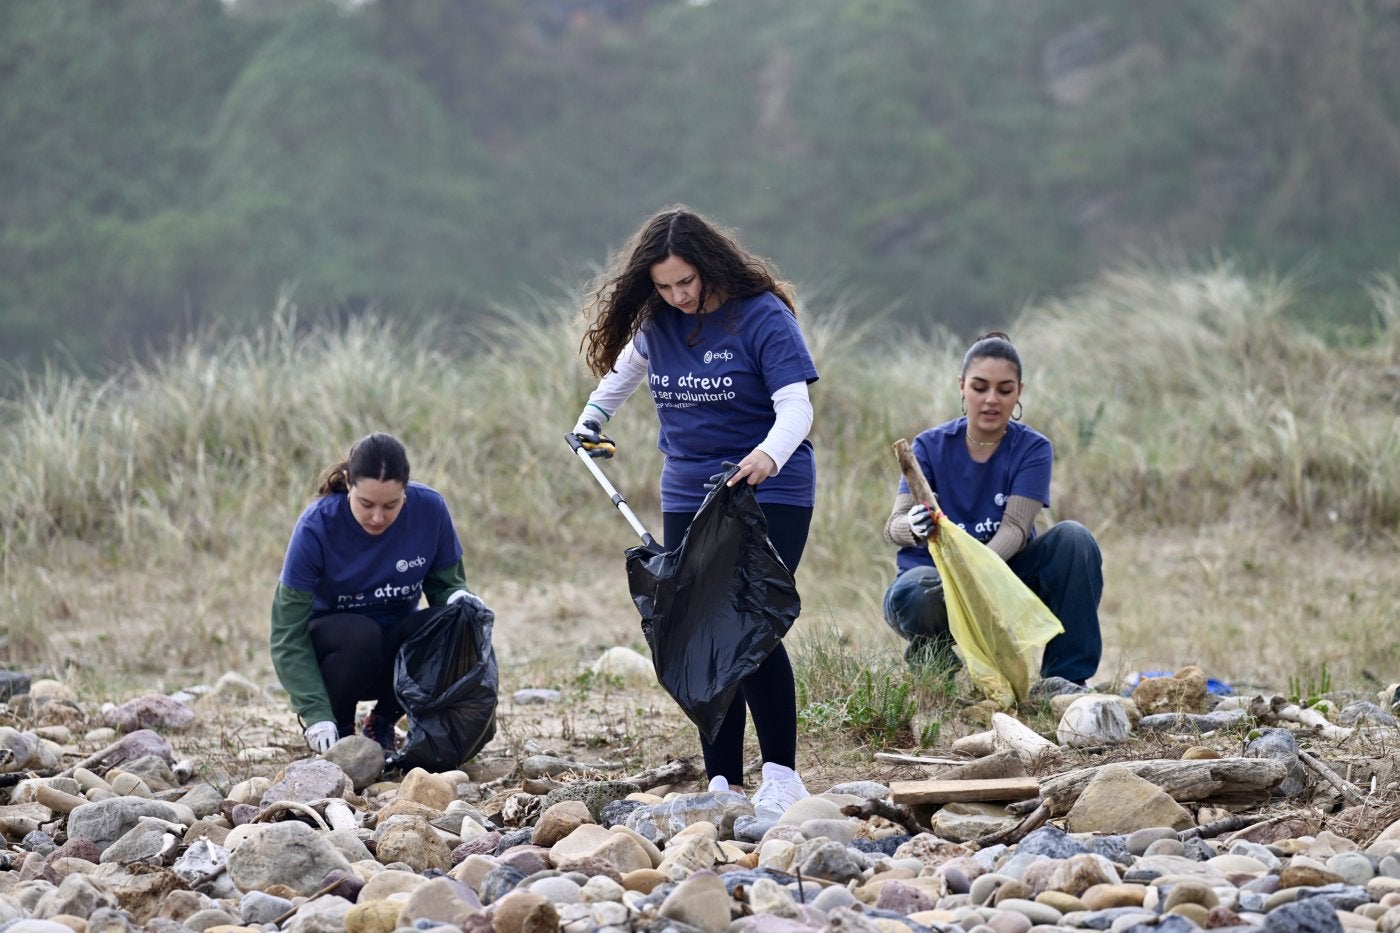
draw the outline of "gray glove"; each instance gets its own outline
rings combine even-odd
[[[703,486],[707,493],[711,492],[719,486],[737,465],[737,464],[727,461],[722,462],[723,472],[712,475]]]
[[[339,734],[335,721],[319,721],[305,728],[304,734],[308,744],[312,751],[318,754],[325,754],[339,740]]]
[[[934,516],[927,505],[920,503],[913,506],[907,513],[911,530],[917,537],[926,540],[933,536],[936,526]]]
[[[447,605],[462,601],[475,610],[485,623],[494,623],[494,613],[479,597],[467,590],[456,590],[447,600]]]

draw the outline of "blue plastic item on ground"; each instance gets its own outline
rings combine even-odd
[[[1133,672],[1127,675],[1124,681],[1125,687],[1122,692],[1122,696],[1130,696],[1135,688],[1144,680],[1149,678],[1172,677],[1176,673],[1171,671],[1145,671],[1141,672]],[[1234,694],[1234,690],[1229,684],[1214,678],[1207,678],[1207,692],[1212,695],[1229,696]]]

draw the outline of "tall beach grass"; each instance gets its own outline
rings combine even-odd
[[[368,315],[335,327],[304,327],[284,304],[251,336],[208,334],[157,360],[93,380],[52,370],[23,377],[0,409],[0,636],[9,663],[86,678],[170,688],[233,668],[267,677],[266,612],[288,534],[320,470],[369,430],[390,430],[406,441],[416,477],[444,491],[457,519],[470,581],[498,610],[502,660],[548,672],[548,658],[641,641],[622,573],[622,550],[636,538],[563,441],[593,383],[578,355],[580,328],[571,302],[562,299],[504,311],[467,329]],[[1281,682],[1307,664],[1324,660],[1336,680],[1394,679],[1400,670],[1393,632],[1400,615],[1395,563],[1400,546],[1400,293],[1393,280],[1375,283],[1376,331],[1368,340],[1332,347],[1289,323],[1285,312],[1301,298],[1285,279],[1253,278],[1219,268],[1199,272],[1140,270],[1109,275],[1077,294],[1025,308],[1008,326],[1026,362],[1025,420],[1055,441],[1057,456],[1051,516],[1081,520],[1101,537],[1107,565],[1104,679],[1134,668],[1202,662],[1218,677]],[[964,344],[944,333],[891,332],[819,299],[801,318],[823,378],[813,388],[820,495],[808,550],[798,575],[805,608],[797,636],[898,657],[878,610],[894,557],[879,537],[898,477],[889,444],[958,413],[957,376]],[[659,530],[655,413],[639,396],[607,428],[621,449],[605,470],[645,523]]]

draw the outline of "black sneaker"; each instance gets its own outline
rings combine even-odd
[[[396,750],[397,737],[392,719],[371,714],[363,721],[361,731],[364,736],[375,741],[387,752],[391,753]]]

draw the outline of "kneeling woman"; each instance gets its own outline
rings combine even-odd
[[[460,544],[443,497],[432,488],[409,480],[409,462],[402,443],[391,435],[376,432],[355,442],[346,459],[323,470],[316,498],[299,517],[291,536],[272,606],[270,648],[275,670],[304,726],[309,747],[322,754],[340,738],[354,733],[357,701],[374,700],[376,705],[361,727],[364,734],[391,752],[395,747],[394,724],[403,712],[394,692],[394,661],[400,646],[446,606],[462,598],[487,611],[466,586]],[[429,608],[419,609],[425,595]]]
[[[1060,521],[1038,536],[1033,524],[1042,507],[1049,504],[1053,450],[1047,437],[1019,422],[1022,375],[1021,358],[1005,334],[991,333],[976,341],[965,354],[959,381],[964,416],[922,431],[912,443],[913,453],[946,516],[998,554],[1059,620],[1065,631],[1046,644],[1041,667],[1042,678],[1057,676],[1081,685],[1096,672],[1102,652],[1098,608],[1103,589],[1101,550],[1087,528],[1074,521]],[[884,615],[889,625],[910,642],[905,657],[913,663],[948,661],[952,645],[941,582],[926,543],[937,527],[926,505],[917,503],[902,478],[885,529],[885,540],[898,547],[896,577],[884,597]]]

